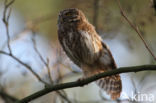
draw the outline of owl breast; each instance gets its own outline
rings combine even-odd
[[[93,64],[97,59],[99,55],[99,50],[101,50],[97,47],[100,47],[96,44],[95,37],[94,37],[87,32],[86,31],[78,30],[69,30],[71,31],[61,33],[61,35],[59,35],[59,38],[63,47],[64,50],[68,56],[73,62],[79,66],[81,66],[83,64]]]

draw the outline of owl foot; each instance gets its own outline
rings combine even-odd
[[[80,82],[86,79],[85,77],[82,77],[77,80],[78,81]]]
[[[86,77],[82,77],[78,79],[77,82],[79,82],[80,86],[83,87],[84,85],[84,81],[85,83],[84,79],[85,81]]]

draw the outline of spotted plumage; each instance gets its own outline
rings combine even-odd
[[[69,8],[71,9],[66,9],[60,12],[58,19],[58,36],[60,43],[62,46],[68,57],[77,65],[82,69],[85,75],[85,77],[87,77],[103,72],[117,68],[115,62],[109,49],[106,44],[102,41],[101,37],[97,34],[93,25],[89,23],[84,14],[80,10],[73,8]],[[109,94],[110,94],[112,99],[116,99],[121,96],[120,95],[122,89],[121,80],[119,75],[112,75],[114,76],[109,76],[98,80],[96,81],[98,85],[102,88]]]

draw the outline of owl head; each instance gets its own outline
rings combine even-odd
[[[83,13],[81,13],[83,12],[78,9],[74,8],[68,8],[70,9],[66,9],[62,11],[60,11],[58,19],[58,23],[64,24],[63,23],[67,25],[70,24],[75,24],[80,22],[86,19]]]

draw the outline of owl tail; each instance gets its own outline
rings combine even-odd
[[[110,76],[97,80],[96,82],[99,86],[99,87],[103,89],[110,95],[112,96],[110,97],[114,100],[120,97],[120,94],[122,90],[122,86],[120,76],[118,75],[112,75],[114,76]]]

